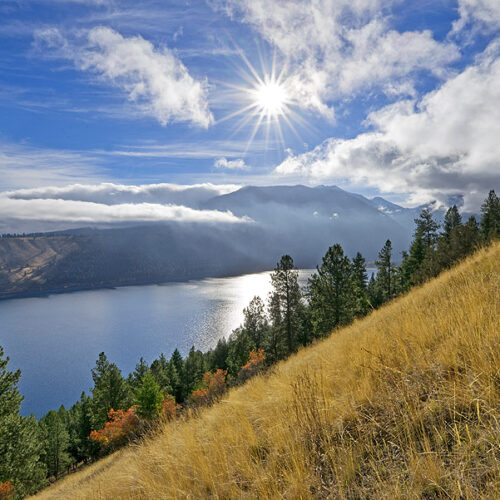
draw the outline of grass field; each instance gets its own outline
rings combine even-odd
[[[132,446],[59,482],[39,494],[39,498],[61,499],[266,498],[396,498],[500,499],[500,244],[494,245],[431,282],[321,341],[276,366],[271,372],[227,393],[222,401],[192,418],[166,424],[158,434],[139,445]]]

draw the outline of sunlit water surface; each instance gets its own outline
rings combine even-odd
[[[24,414],[34,413],[39,416],[63,403],[67,408],[76,401],[83,390],[88,391],[92,384],[90,372],[100,352],[104,350],[109,360],[116,363],[125,375],[132,371],[141,356],[149,363],[162,352],[169,357],[176,346],[184,356],[192,345],[203,351],[213,348],[221,337],[226,337],[241,324],[243,317],[242,310],[256,294],[266,299],[271,289],[270,272],[227,278],[219,278],[179,283],[87,291],[56,295],[40,298],[28,298],[0,301],[0,344],[10,359],[9,367],[23,370],[19,389],[25,398],[21,409]],[[299,272],[301,285],[305,285],[311,271],[303,270]]]

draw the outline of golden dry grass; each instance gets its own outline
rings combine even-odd
[[[254,379],[227,394],[224,400],[189,420],[166,424],[160,433],[140,445],[129,448],[44,490],[38,497],[54,499],[273,498],[449,498],[453,499],[500,498],[500,244],[496,244],[431,282],[309,348],[275,367],[272,373]]]

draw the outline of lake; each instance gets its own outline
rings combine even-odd
[[[19,389],[25,398],[21,408],[24,415],[33,413],[38,417],[62,404],[68,408],[79,398],[82,391],[88,392],[92,384],[90,371],[94,366],[99,353],[104,351],[110,361],[115,362],[125,376],[132,371],[141,356],[150,364],[162,351],[168,358],[176,346],[185,356],[192,345],[203,351],[213,348],[219,339],[228,336],[243,320],[243,309],[256,294],[266,299],[271,289],[269,272],[226,278],[217,278],[159,285],[123,287],[52,295],[45,297],[14,299],[0,301],[0,344],[9,358],[9,370],[21,368],[22,374]],[[303,286],[312,271],[300,270],[300,281]]]

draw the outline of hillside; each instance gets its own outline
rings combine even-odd
[[[0,238],[0,297],[72,289],[139,284],[241,274],[271,269],[283,253],[292,254],[297,267],[313,268],[333,241],[340,242],[350,256],[359,251],[371,262],[389,236],[396,255],[409,246],[414,221],[422,207],[411,209],[400,207],[381,198],[369,199],[333,186],[306,187],[299,186],[245,187],[224,195],[188,196],[175,200],[195,209],[229,211],[246,221],[238,224],[206,224],[179,222],[144,223],[131,225],[98,225],[93,228],[74,228],[60,231],[69,226],[53,227],[59,231],[28,236]],[[172,202],[171,195],[141,198],[136,194],[118,192],[113,198],[115,203]],[[78,197],[79,201],[99,202],[99,195],[83,192]],[[15,199],[29,200],[34,194],[20,192],[12,195]],[[16,223],[11,229],[15,233],[26,230],[25,226]],[[43,195],[57,199],[65,193],[49,193]],[[432,213],[440,221],[444,215],[441,209]]]
[[[496,244],[431,282],[321,341],[276,366],[270,374],[255,378],[242,387],[231,390],[222,401],[191,419],[168,424],[155,436],[139,446],[133,446],[55,484],[37,496],[43,498],[228,498],[500,498],[500,327],[500,244]]]

